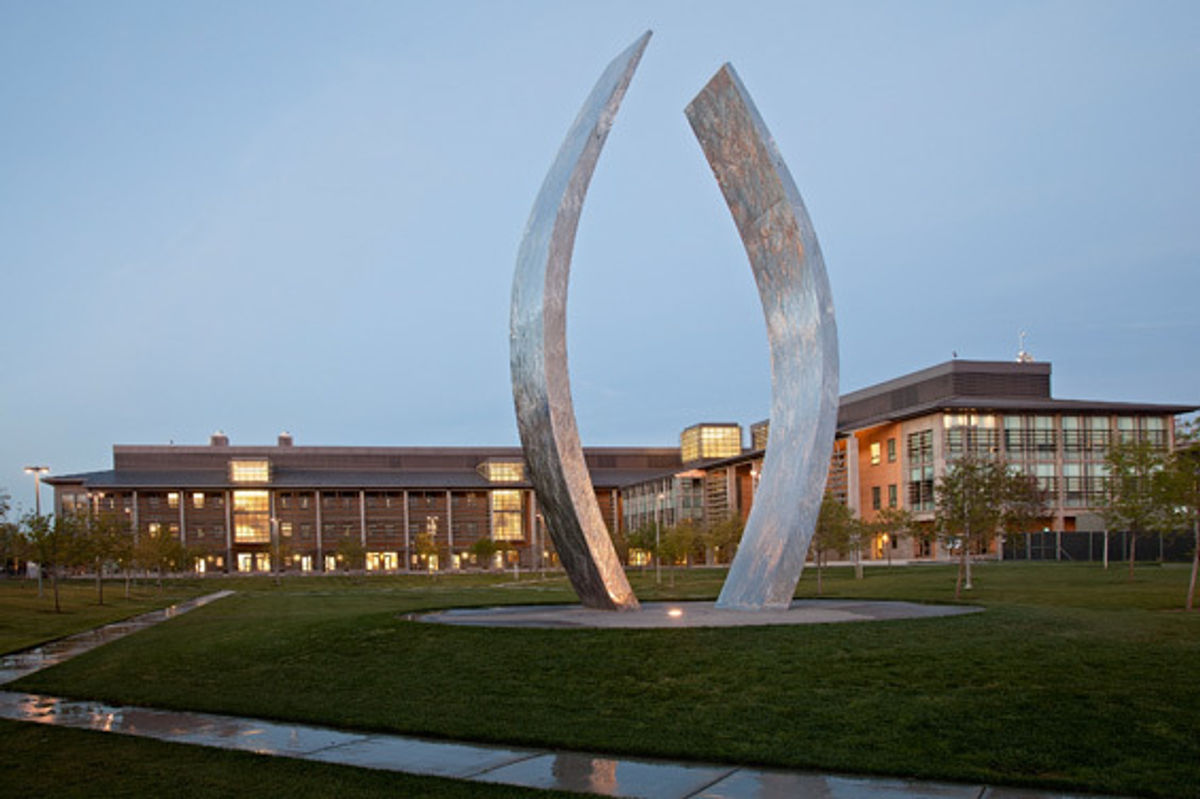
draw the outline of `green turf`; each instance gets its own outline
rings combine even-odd
[[[252,796],[325,799],[386,796],[500,799],[507,797],[568,797],[564,794],[393,773],[250,754],[34,724],[0,721],[0,793],[6,796],[103,797],[119,796],[233,798]]]
[[[38,597],[37,580],[6,578],[0,580],[0,653],[12,652],[146,612],[217,589],[197,580],[168,581],[161,592],[153,583],[140,582],[131,588],[130,597],[125,597],[123,581],[106,581],[104,591],[105,604],[100,606],[94,580],[64,581],[60,584],[60,612],[55,612],[52,589],[49,579],[44,581],[42,597]]]
[[[955,618],[780,628],[645,630],[537,630],[448,628],[406,621],[404,611],[462,605],[564,601],[570,597],[561,578],[508,585],[446,578],[244,584],[238,595],[21,681],[19,689],[163,707],[183,708],[465,739],[728,762],[1174,797],[1200,796],[1200,615],[1178,612],[1187,578],[1185,567],[1143,567],[1130,583],[1122,571],[1082,565],[991,564],[978,567],[970,599],[988,611]],[[954,591],[952,567],[869,568],[865,581],[855,581],[848,570],[832,570],[824,579],[826,596],[949,601]],[[632,575],[639,597],[713,596],[724,574],[699,569],[656,587],[651,572]],[[816,582],[809,572],[797,595],[812,595]]]

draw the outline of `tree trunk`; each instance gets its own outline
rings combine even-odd
[[[96,579],[99,605],[104,606],[102,572],[103,568],[101,562],[96,562]]]
[[[960,556],[957,573],[955,591],[955,598],[956,600],[961,598],[961,594],[963,579],[963,572],[964,570],[962,557]]]
[[[816,560],[817,566],[817,595],[822,596],[822,560],[820,551],[818,551]]]
[[[1128,580],[1132,581],[1134,574],[1134,566],[1136,554],[1136,547],[1137,535],[1136,531],[1131,533],[1131,539],[1129,553],[1128,576]]]
[[[856,580],[862,580],[864,577],[862,560],[861,555],[861,547],[857,544],[854,551],[855,561],[854,563],[855,567],[855,576]]]
[[[1107,529],[1105,529],[1104,534],[1103,561],[1103,568],[1107,571],[1109,567],[1109,533]]]
[[[968,544],[964,542],[963,552],[962,556],[963,560],[965,577],[965,582],[963,586],[964,590],[973,590],[971,567],[971,559]]]
[[[131,575],[130,570],[127,566],[125,569],[125,598],[129,600],[131,593]]]
[[[1194,610],[1194,599],[1197,583],[1198,572],[1200,572],[1200,519],[1194,519],[1194,548],[1193,559],[1188,591],[1185,606],[1188,611]]]
[[[54,566],[51,571],[51,580],[54,597],[55,611],[57,613],[61,613],[59,592],[57,566]]]

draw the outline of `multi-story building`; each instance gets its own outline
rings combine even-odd
[[[1111,442],[1141,438],[1164,450],[1174,447],[1174,416],[1195,411],[1196,406],[1060,399],[1051,397],[1051,364],[1026,360],[1007,362],[954,360],[841,396],[828,488],[869,522],[884,508],[903,508],[913,512],[918,523],[933,520],[935,482],[963,454],[1003,460],[1036,479],[1047,495],[1048,513],[1044,523],[1046,530],[1061,533],[1104,529],[1099,513],[1104,495],[1106,449]],[[770,428],[766,421],[752,425],[753,449],[734,458],[704,464],[707,482],[727,487],[722,505],[747,517]],[[867,555],[884,559],[888,546],[896,557],[937,557],[936,544],[879,534]]]
[[[297,447],[285,433],[274,446],[233,446],[219,433],[205,446],[114,446],[111,470],[49,478],[60,510],[119,514],[135,532],[169,530],[193,553],[197,570],[263,572],[279,565],[302,571],[333,571],[360,557],[368,570],[451,568],[479,565],[477,541],[489,538],[500,551],[496,562],[535,568],[556,562],[518,448]],[[1099,507],[1104,491],[1104,455],[1110,442],[1140,437],[1165,450],[1173,446],[1175,415],[1196,410],[1193,406],[1055,399],[1050,395],[1050,363],[951,361],[842,396],[827,488],[870,522],[882,508],[906,508],[922,523],[932,520],[936,480],[963,454],[1002,459],[1036,478],[1050,499],[1045,527],[1060,534],[1100,529]],[[614,537],[646,525],[713,524],[750,513],[769,432],[767,422],[751,425],[751,448],[744,449],[742,427],[735,423],[702,423],[682,431],[679,448],[588,448],[585,453],[601,511]],[[869,548],[868,557],[939,557],[936,545],[881,533]]]
[[[459,568],[477,564],[475,542],[486,537],[498,545],[497,564],[553,565],[555,558],[518,448],[301,447],[283,434],[275,446],[230,446],[227,436],[216,434],[208,446],[114,446],[111,470],[51,478],[59,510],[119,514],[135,533],[167,530],[188,548],[199,571],[265,572],[278,565],[301,571],[335,571],[360,556],[368,570]],[[620,487],[679,467],[677,448],[591,448],[585,451],[602,514],[613,530],[620,530]]]

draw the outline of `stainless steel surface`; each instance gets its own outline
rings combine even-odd
[[[555,549],[576,593],[586,607],[623,610],[639,607],[607,531],[585,463],[571,400],[566,350],[565,317],[569,271],[577,225],[590,178],[621,101],[651,34],[647,32],[608,65],[575,119],[538,193],[521,242],[514,277],[510,322],[510,360],[518,428],[532,484]]]
[[[838,350],[833,301],[818,241],[798,190],[769,132],[733,68],[726,63],[684,111],[713,170],[747,251],[763,306],[770,348],[772,388],[769,440],[751,514],[716,607],[743,610],[788,608],[804,565],[826,481],[838,406]]]

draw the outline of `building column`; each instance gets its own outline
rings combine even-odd
[[[187,499],[187,494],[181,489],[178,490],[179,502],[179,528],[180,526],[179,539],[181,544],[186,546],[186,516],[185,507]]]
[[[232,516],[232,496],[230,490],[223,491],[225,515],[226,553],[226,573],[234,572],[233,541]]]
[[[409,498],[407,489],[402,491],[403,513],[403,528],[405,561],[406,563],[405,569],[411,572],[411,549],[410,536],[409,513]]]
[[[131,491],[131,523],[134,534],[134,538],[135,544],[139,539],[140,535],[139,522],[138,493],[136,489]]]
[[[448,553],[449,562],[448,567],[454,569],[454,547],[453,526],[452,503],[451,490],[446,490],[445,494],[447,527]]]
[[[361,543],[365,550],[367,543],[367,526],[366,517],[365,490],[359,489],[359,496],[360,524],[360,533]]]
[[[323,525],[322,498],[320,490],[314,490],[314,502],[316,513],[316,538],[317,556],[319,571],[325,572],[325,565],[323,547]]]

